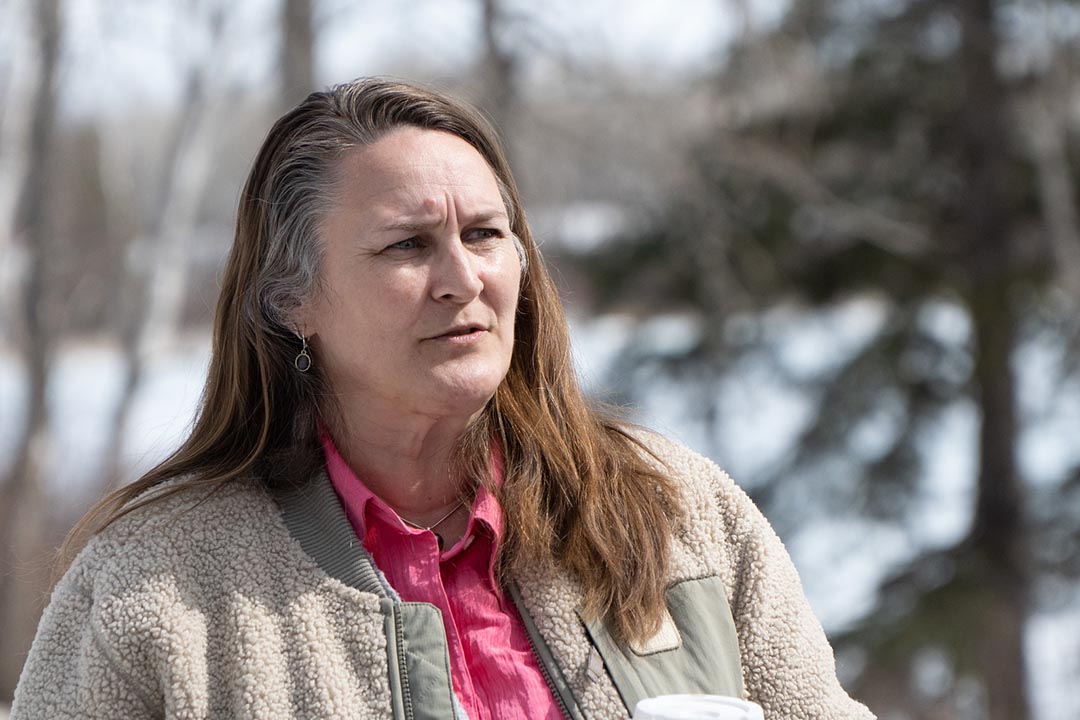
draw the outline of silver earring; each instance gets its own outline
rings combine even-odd
[[[294,359],[294,366],[299,372],[306,373],[311,369],[313,362],[311,357],[308,351],[308,347],[305,336],[297,333],[302,341],[302,347],[300,351]]]

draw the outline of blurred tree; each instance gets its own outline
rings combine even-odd
[[[21,340],[18,344],[28,378],[25,419],[15,445],[13,462],[0,490],[0,592],[0,697],[11,696],[34,629],[40,594],[40,587],[27,588],[20,562],[40,548],[44,502],[41,490],[41,468],[49,452],[47,386],[60,330],[56,277],[50,265],[50,252],[55,238],[50,203],[54,178],[50,175],[57,115],[56,77],[62,37],[59,0],[42,0],[34,6],[34,23],[40,72],[33,101],[26,172],[19,196],[14,233],[25,248],[26,265],[21,294]]]
[[[480,65],[484,98],[482,105],[505,139],[512,129],[517,102],[517,74],[519,61],[510,48],[507,37],[514,37],[508,22],[505,0],[481,0],[481,14],[483,49]]]
[[[180,328],[189,280],[189,262],[196,216],[211,171],[205,139],[200,133],[212,105],[211,83],[222,57],[228,2],[209,0],[203,5],[210,42],[209,51],[191,59],[185,71],[179,113],[165,142],[157,181],[149,194],[150,214],[134,240],[122,285],[122,294],[118,309],[119,343],[123,361],[121,388],[110,422],[100,489],[107,491],[129,479],[123,453],[125,437],[150,353],[170,345]]]
[[[925,549],[886,579],[873,610],[836,640],[866,661],[854,689],[878,711],[918,717],[985,717],[996,720],[1029,718],[1024,627],[1034,608],[1036,582],[1050,573],[1076,578],[1076,552],[1039,553],[1032,546],[1040,536],[1076,539],[1080,523],[1075,506],[1031,516],[1039,492],[1023,481],[1016,461],[1021,427],[1014,360],[1024,338],[1050,323],[1058,337],[1075,335],[1075,293],[1080,254],[1068,140],[1068,101],[1045,91],[1051,86],[1075,99],[1059,68],[1072,49],[1063,44],[1051,63],[1019,63],[1016,49],[1031,42],[1033,5],[1005,0],[916,0],[875,4],[800,0],[776,28],[749,34],[731,53],[718,81],[717,126],[689,159],[690,175],[650,230],[602,249],[589,260],[601,304],[632,307],[643,316],[679,310],[699,319],[700,333],[685,351],[659,353],[646,343],[634,344],[617,369],[627,391],[657,376],[681,379],[696,388],[701,421],[714,425],[724,419],[718,387],[750,358],[804,390],[814,409],[791,454],[752,483],[757,498],[784,529],[806,521],[815,503],[831,514],[844,507],[861,516],[911,525],[910,512],[925,468],[927,444],[950,409],[970,404],[979,414],[975,487],[969,532],[951,547]],[[792,373],[761,324],[778,307],[836,308],[861,297],[883,308],[884,321],[870,340],[814,377]],[[967,330],[942,334],[931,320],[944,307],[965,317]],[[927,657],[944,658],[943,680],[919,684],[919,664]],[[855,438],[870,427],[885,438],[869,450]],[[1035,138],[1027,131],[1039,119]]]
[[[315,35],[313,17],[313,0],[283,0],[281,19],[282,42],[280,47],[281,99],[284,108],[288,108],[300,101],[315,89],[314,54]]]

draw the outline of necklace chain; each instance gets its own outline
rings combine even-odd
[[[431,525],[425,526],[407,519],[399,514],[399,518],[406,524],[414,528],[428,531],[432,531],[446,520],[466,503],[466,499],[463,499],[455,505],[444,515],[438,520]]]

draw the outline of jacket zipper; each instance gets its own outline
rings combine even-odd
[[[526,633],[533,654],[536,659],[541,671],[543,677],[552,694],[560,708],[564,718],[571,720],[572,717],[567,706],[560,693],[557,689],[551,677],[545,662],[541,657],[530,634]]]
[[[406,720],[410,720],[414,718],[404,646],[404,633],[403,624],[398,610],[395,606],[394,611],[394,624],[397,648],[398,669],[400,678],[403,709]]]
[[[524,620],[525,612],[518,601],[518,594],[516,588],[509,591],[510,598],[518,613],[522,618],[522,623],[525,627],[526,635],[531,650],[541,671],[544,680],[557,703],[564,718],[571,720],[575,717],[571,713],[565,700],[555,683],[545,660],[539,651],[529,627],[529,623]]]

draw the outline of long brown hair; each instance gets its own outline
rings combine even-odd
[[[210,492],[247,477],[265,483],[305,477],[322,461],[316,437],[317,417],[333,397],[316,370],[300,374],[292,365],[300,343],[290,328],[290,315],[317,286],[320,255],[317,229],[334,185],[341,154],[351,148],[371,144],[393,128],[407,125],[453,133],[471,144],[489,162],[499,184],[526,269],[523,273],[511,369],[456,451],[456,465],[472,478],[487,478],[491,438],[501,441],[505,466],[504,483],[496,490],[506,518],[505,542],[500,547],[499,570],[507,575],[536,564],[568,570],[583,583],[587,615],[610,617],[618,633],[630,640],[646,639],[660,626],[669,567],[669,534],[682,518],[677,488],[611,414],[587,404],[573,369],[567,328],[559,296],[532,237],[509,166],[494,129],[478,112],[445,94],[411,84],[382,79],[362,79],[313,94],[274,124],[258,153],[240,199],[234,242],[224,274],[214,322],[211,361],[197,419],[188,438],[174,453],[135,482],[104,497],[73,529],[60,556],[66,564],[87,538],[134,509],[185,489],[202,488]]]

